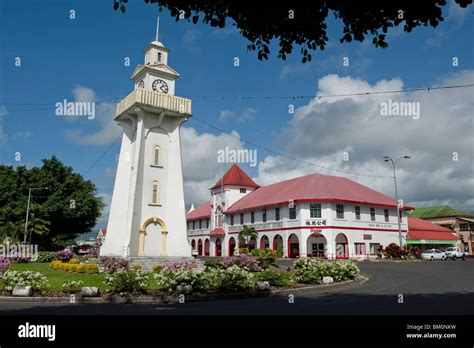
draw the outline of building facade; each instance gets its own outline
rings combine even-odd
[[[410,217],[420,218],[435,224],[449,229],[457,234],[458,238],[456,245],[459,248],[470,255],[474,255],[474,214],[445,205],[443,206],[439,206],[419,208],[409,213]]]
[[[253,242],[256,247],[282,251],[284,257],[319,257],[331,259],[340,258],[366,259],[376,257],[379,247],[384,247],[391,243],[399,244],[399,237],[396,201],[391,198],[346,178],[319,174],[308,175],[266,186],[260,187],[244,172],[235,163],[220,180],[210,190],[210,200],[187,214],[188,241],[199,256],[226,256],[233,255],[237,247],[243,243],[238,236],[244,224],[256,228],[259,237]],[[400,210],[402,237],[406,238],[407,226],[406,209],[413,209],[407,205]]]

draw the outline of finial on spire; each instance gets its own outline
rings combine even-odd
[[[155,41],[159,42],[159,15],[157,18],[156,36],[156,40]]]

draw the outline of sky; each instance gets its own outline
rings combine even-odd
[[[186,207],[197,206],[209,198],[209,189],[232,163],[218,163],[218,151],[226,148],[256,150],[257,166],[240,165],[260,186],[315,172],[344,176],[391,196],[395,193],[391,165],[383,161],[384,154],[394,157],[409,155],[411,159],[397,161],[397,180],[400,198],[416,207],[445,204],[474,212],[474,152],[474,87],[391,94],[321,98],[315,96],[387,91],[425,87],[472,84],[474,79],[474,25],[472,7],[464,9],[449,1],[445,9],[445,20],[437,28],[419,27],[408,34],[398,27],[388,32],[388,49],[373,48],[370,40],[340,45],[341,24],[330,16],[328,35],[330,40],[325,50],[314,53],[311,63],[302,64],[298,48],[284,61],[277,58],[277,45],[272,43],[269,61],[259,61],[255,52],[247,52],[247,42],[230,23],[223,29],[215,29],[201,23],[195,25],[183,20],[176,22],[166,10],[159,14],[156,6],[137,1],[128,4],[126,14],[114,11],[112,1],[6,1],[0,1],[0,164],[35,166],[41,165],[41,159],[55,156],[94,183],[107,206],[96,227],[106,227],[120,144],[121,129],[114,121],[115,103],[132,91],[131,72],[144,61],[143,50],[155,37],[156,19],[160,14],[160,39],[170,50],[168,64],[181,74],[176,83],[175,95],[193,99],[193,116],[181,128],[181,138]],[[95,101],[96,118],[56,116],[54,104],[64,101]],[[404,102],[416,103],[420,108],[418,116],[387,115],[380,112],[383,105]],[[305,96],[305,98],[262,98],[273,96]],[[234,66],[235,58],[239,58],[239,66]]]

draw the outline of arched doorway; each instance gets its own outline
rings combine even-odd
[[[255,249],[256,245],[256,240],[253,238],[249,240],[248,249],[250,251],[254,249]]]
[[[228,256],[230,256],[234,255],[234,252],[236,247],[236,243],[234,238],[232,236],[229,240],[229,245]]]
[[[215,242],[215,256],[222,256],[222,243],[220,238],[217,238]]]
[[[198,248],[197,246],[198,255],[201,256],[203,255],[203,248],[202,241],[200,238],[198,241]]]
[[[196,241],[193,239],[191,243],[192,249],[192,251],[196,250]]]
[[[321,234],[319,233],[313,233],[308,237],[307,241],[307,245],[308,257],[326,258],[326,254],[327,242],[326,238]]]
[[[288,253],[290,258],[295,258],[299,256],[300,254],[299,245],[299,241],[297,236],[295,235],[297,234],[291,234],[288,238]]]
[[[161,218],[153,217],[146,220],[142,225],[140,229],[138,252],[138,256],[167,256],[167,251],[166,240],[168,232],[165,222]],[[146,232],[148,227],[149,231],[148,233]],[[152,223],[153,226],[149,228]],[[161,237],[159,236],[161,231]]]
[[[276,251],[280,252],[283,257],[283,240],[282,236],[277,234],[277,235],[274,236],[273,241],[273,250]]]
[[[209,256],[210,254],[210,243],[209,239],[206,239],[204,243],[204,256]]]
[[[263,249],[268,248],[270,247],[270,243],[269,238],[265,235],[261,237],[260,242],[260,248]]]
[[[339,233],[336,237],[335,239],[336,247],[336,258],[339,259],[345,259],[349,258],[348,242],[347,238],[343,233]]]

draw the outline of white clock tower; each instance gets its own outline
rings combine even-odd
[[[145,62],[136,67],[131,77],[135,83],[135,89],[118,104],[115,119],[124,130],[108,223],[106,240],[101,249],[101,255],[126,257],[147,256],[191,257],[191,247],[187,241],[180,141],[180,127],[191,115],[191,100],[174,96],[175,81],[180,75],[168,65],[168,49],[158,40],[158,33],[155,41],[151,42],[145,50]]]

